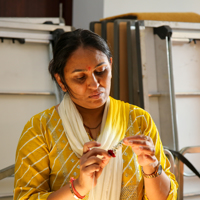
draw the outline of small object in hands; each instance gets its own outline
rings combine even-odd
[[[108,152],[112,157],[116,157],[116,156],[113,151],[114,150],[108,150]]]
[[[122,148],[123,140],[123,139],[116,145],[112,147],[114,148],[109,149],[108,152],[112,157],[116,157],[116,154],[118,150]]]
[[[75,199],[82,199],[86,196],[81,196],[76,190],[74,186],[73,181],[76,180],[72,177],[71,176],[69,183],[70,181],[70,190],[72,193]]]

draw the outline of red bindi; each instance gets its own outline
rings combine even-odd
[[[88,67],[89,72],[91,69],[91,67]]]

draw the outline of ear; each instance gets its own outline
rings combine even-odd
[[[59,74],[57,73],[55,74],[54,75],[54,76],[57,82],[61,88],[64,92],[67,92],[67,90],[62,82]]]
[[[112,69],[113,59],[114,58],[110,57],[110,61],[111,71],[111,79],[112,77]]]
[[[113,58],[111,56],[110,58],[110,62],[111,68],[113,63]]]

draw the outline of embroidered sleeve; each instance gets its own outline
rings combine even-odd
[[[41,129],[41,125],[38,119],[34,119],[34,116],[26,125],[20,137],[16,153],[15,171],[14,194],[14,200],[21,200],[28,199],[32,200],[41,199],[47,199],[50,194],[49,177],[50,170],[49,167],[49,157],[48,155],[49,151],[45,142],[44,135]]]

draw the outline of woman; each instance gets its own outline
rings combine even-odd
[[[129,199],[150,199],[148,200],[176,199],[178,186],[173,174],[169,172],[170,164],[165,156],[158,132],[152,119],[148,113],[139,107],[122,102],[109,97],[111,80],[112,62],[111,54],[107,45],[104,40],[97,35],[89,31],[79,29],[72,32],[64,33],[57,43],[54,49],[54,56],[49,67],[49,71],[64,92],[66,93],[63,100],[60,104],[34,116],[26,125],[20,138],[16,155],[14,199],[35,199],[62,200],[85,199],[106,200]],[[122,149],[118,150],[114,159],[110,155],[107,151],[122,140],[123,142]]]

